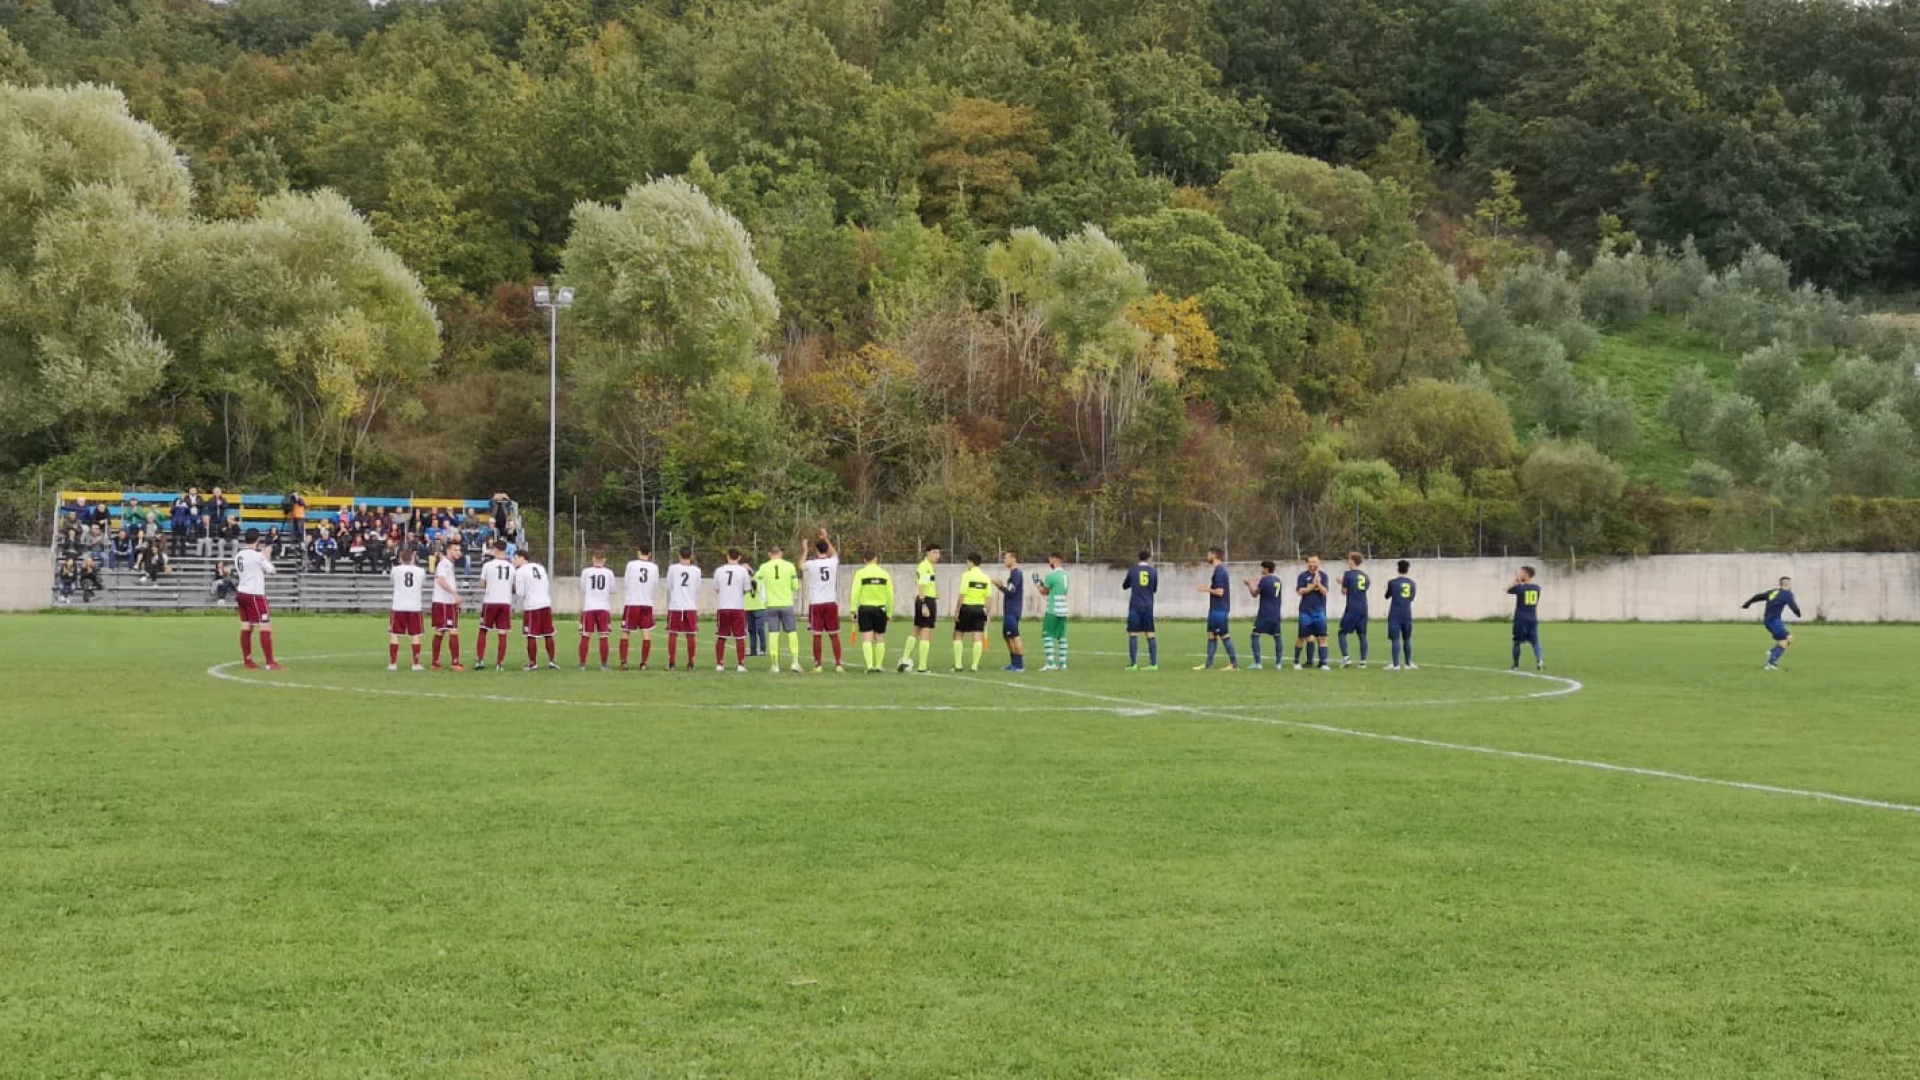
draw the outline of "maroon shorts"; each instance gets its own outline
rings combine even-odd
[[[698,632],[698,612],[691,610],[670,610],[668,614],[668,630],[670,634],[693,634]]]
[[[529,637],[550,637],[554,635],[553,610],[550,607],[523,611],[522,635]]]
[[[655,627],[655,620],[652,606],[626,606],[623,611],[622,630],[627,632],[638,631],[650,631]]]
[[[580,615],[580,631],[583,635],[588,634],[597,634],[604,635],[610,633],[611,625],[611,611],[583,611]]]
[[[481,611],[481,629],[498,631],[504,633],[510,630],[512,609],[510,604],[483,604]]]
[[[716,636],[725,639],[741,639],[747,636],[746,626],[747,622],[745,609],[730,610],[722,609],[715,612]]]
[[[389,630],[390,635],[417,636],[422,635],[422,613],[418,611],[392,611],[390,615]]]
[[[270,625],[270,614],[267,596],[242,593],[236,593],[236,599],[239,618],[243,625]]]
[[[453,604],[433,603],[431,613],[431,624],[436,632],[458,631],[460,604]]]
[[[809,611],[809,628],[814,633],[838,633],[840,629],[840,611],[836,603],[810,604]]]

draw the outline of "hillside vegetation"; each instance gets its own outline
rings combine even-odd
[[[44,485],[92,484],[531,494],[545,487],[546,326],[529,286],[559,278],[579,291],[562,323],[561,500],[594,537],[652,534],[721,547],[828,521],[858,542],[901,554],[925,538],[1126,555],[1144,542],[1166,549],[1664,550],[1746,543],[1763,517],[1773,544],[1879,547],[1909,542],[1920,403],[1906,334],[1843,299],[1914,289],[1920,150],[1904,75],[1920,55],[1920,7],[1797,0],[1720,5],[1614,0],[1083,3],[658,2],[78,0],[0,8],[0,469],[8,475],[0,531],[21,532]]]

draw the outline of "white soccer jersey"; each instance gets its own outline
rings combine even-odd
[[[482,568],[481,575],[484,586],[483,605],[511,605],[514,597],[515,569],[511,563],[502,558],[492,558]]]
[[[613,596],[614,572],[608,567],[596,566],[585,569],[580,576],[581,610],[587,612],[612,612]]]
[[[234,565],[238,575],[237,592],[264,597],[266,576],[277,572],[269,557],[263,552],[250,548],[243,548],[235,554]]]
[[[840,564],[837,556],[829,555],[808,560],[804,563],[802,575],[807,584],[809,605],[821,605],[837,603],[837,576]]]
[[[700,566],[676,563],[666,570],[669,588],[669,611],[695,611],[698,605],[698,591],[702,581],[703,573]]]
[[[626,606],[650,608],[654,606],[655,590],[660,577],[659,567],[651,561],[637,558],[627,563],[624,574],[624,602]]]
[[[437,565],[434,577],[434,590],[433,603],[441,605],[457,605],[461,603],[456,570],[453,560],[443,557]]]
[[[422,597],[426,576],[422,568],[415,564],[402,563],[393,567],[390,573],[393,588],[391,606],[391,611],[406,613],[422,612]]]
[[[550,583],[545,569],[536,563],[530,561],[514,569],[514,594],[520,598],[523,612],[551,608]]]
[[[744,610],[746,593],[753,577],[744,565],[730,563],[717,568],[714,575],[717,597],[716,610]]]

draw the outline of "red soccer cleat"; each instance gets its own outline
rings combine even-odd
[[[436,661],[431,666],[431,671],[438,671],[442,670],[442,664]]]
[[[265,665],[265,669],[269,671],[281,671],[285,670],[283,666],[277,663],[271,662]]]
[[[451,670],[456,671],[456,672],[465,670],[461,662],[457,661],[454,661],[451,666]]]
[[[249,659],[244,661],[243,666],[244,669],[253,670],[259,669],[260,665]]]

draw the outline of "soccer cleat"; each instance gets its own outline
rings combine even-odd
[[[603,672],[609,671],[610,669],[608,665],[604,663],[600,665],[599,670]]]
[[[1780,670],[1776,664],[1772,663],[1768,663],[1763,666],[1763,671],[1776,671]]]
[[[1257,661],[1249,666],[1248,670],[1255,671],[1263,670],[1263,664]]]
[[[1226,672],[1234,672],[1239,670],[1238,665],[1231,662],[1221,669]]]
[[[285,670],[283,666],[277,663],[269,661],[264,667],[266,671],[281,671]]]
[[[1295,661],[1292,668],[1296,671],[1304,670],[1303,666],[1299,661]]]
[[[390,663],[387,669],[390,672],[394,672],[398,670],[396,664]]]
[[[717,664],[715,669],[717,673],[724,673],[726,669],[725,670],[724,664]]]
[[[1196,665],[1192,670],[1198,672],[1211,670],[1211,665],[1207,664]]]
[[[1058,664],[1052,663],[1046,663],[1040,670],[1043,672],[1055,672],[1063,670]]]
[[[1383,670],[1390,671],[1397,671],[1401,669],[1398,664],[1390,664]]]
[[[539,665],[535,662],[529,662],[524,666],[523,671],[528,672],[534,672],[539,670]]]
[[[583,672],[588,671],[588,667],[586,663],[580,663],[578,669]]]
[[[559,671],[560,669],[559,665],[554,660],[549,660],[547,664],[548,668],[555,671]]]
[[[837,674],[845,674],[846,670],[843,664],[836,664],[834,671]]]
[[[1123,669],[1130,672],[1136,672],[1142,669],[1136,664],[1129,664]]]
[[[747,673],[748,669],[744,664],[736,664],[736,673]]]
[[[457,672],[463,671],[465,669],[460,661],[454,661],[451,665],[451,670]]]
[[[1328,671],[1332,670],[1328,664],[1323,661],[1319,666],[1318,670],[1324,671]]]
[[[1520,668],[1518,663],[1514,664],[1508,669],[1510,673],[1520,673]]]
[[[782,671],[780,667],[777,663],[770,666],[770,673],[774,674],[778,674]]]
[[[816,676],[823,675],[825,670],[823,666],[817,665],[812,668],[810,673]]]
[[[1341,665],[1339,666],[1343,669],[1350,667],[1352,662],[1350,658],[1351,657],[1343,656]]]
[[[442,665],[436,660],[431,666],[431,670],[436,671],[436,672],[442,670]]]
[[[426,670],[422,665],[416,663],[412,665],[411,670],[415,672],[420,672]]]
[[[1537,663],[1536,666],[1536,672],[1544,672],[1545,668],[1543,663]]]
[[[243,664],[244,669],[253,670],[257,670],[261,666],[250,659],[246,659]]]
[[[1365,670],[1368,666],[1368,662],[1365,660],[1361,660],[1358,665],[1360,669]]]
[[[1403,666],[1403,670],[1418,670],[1418,665],[1409,661],[1408,663]]]

